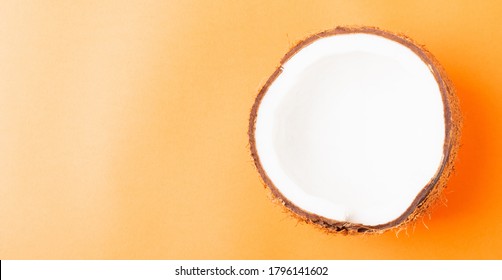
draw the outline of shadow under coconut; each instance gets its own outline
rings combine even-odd
[[[490,100],[484,99],[482,94],[478,94],[484,90],[482,85],[475,85],[472,77],[476,77],[476,73],[469,73],[450,71],[450,75],[456,88],[463,117],[463,123],[460,149],[456,159],[454,172],[451,176],[444,194],[446,207],[436,207],[432,214],[437,219],[442,221],[462,219],[467,215],[471,214],[479,211],[480,206],[489,193],[489,188],[482,182],[486,172],[489,168],[489,163],[492,156],[490,149],[491,130],[489,121],[493,108],[490,108]],[[455,70],[461,69],[461,67],[456,67]]]

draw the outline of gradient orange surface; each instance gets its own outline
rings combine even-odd
[[[0,222],[0,259],[7,259],[296,259],[423,259],[471,259],[502,258],[502,95],[500,85],[502,78],[502,1],[119,1],[48,1],[1,1],[0,6]],[[291,46],[309,35],[338,25],[370,25],[406,34],[427,47],[441,62],[458,90],[464,121],[462,145],[454,174],[446,192],[447,206],[438,206],[432,213],[406,232],[360,237],[330,235],[295,220],[270,201],[248,152],[247,131],[249,112],[258,91]]]

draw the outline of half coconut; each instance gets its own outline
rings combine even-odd
[[[258,94],[251,112],[249,128],[250,148],[258,171],[274,197],[297,217],[331,231],[346,233],[376,233],[403,226],[419,217],[440,195],[452,170],[459,143],[461,116],[454,90],[441,67],[429,52],[405,36],[370,27],[339,27],[309,37],[291,49]]]

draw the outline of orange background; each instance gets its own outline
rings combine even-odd
[[[350,259],[415,258],[502,258],[502,96],[500,85],[502,78],[502,3],[497,1],[110,1],[2,1],[0,5],[0,222],[0,259],[44,258],[181,259],[276,259],[345,258]],[[248,152],[247,136],[248,114],[258,91],[284,55],[295,43],[311,34],[340,25],[374,25],[396,32],[403,32],[426,46],[441,62],[457,88],[465,120],[461,148],[454,175],[447,190],[447,206],[438,206],[430,216],[397,236],[392,232],[377,236],[349,237],[330,235],[295,220],[270,201]]]

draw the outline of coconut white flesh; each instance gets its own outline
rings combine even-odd
[[[356,33],[322,38],[303,48],[283,65],[283,71],[271,85],[262,100],[257,115],[255,130],[256,147],[262,167],[277,189],[290,201],[304,210],[331,219],[368,225],[378,225],[392,221],[401,216],[437,172],[442,160],[445,135],[444,110],[439,87],[429,67],[413,52],[405,46],[389,39],[375,35]]]

